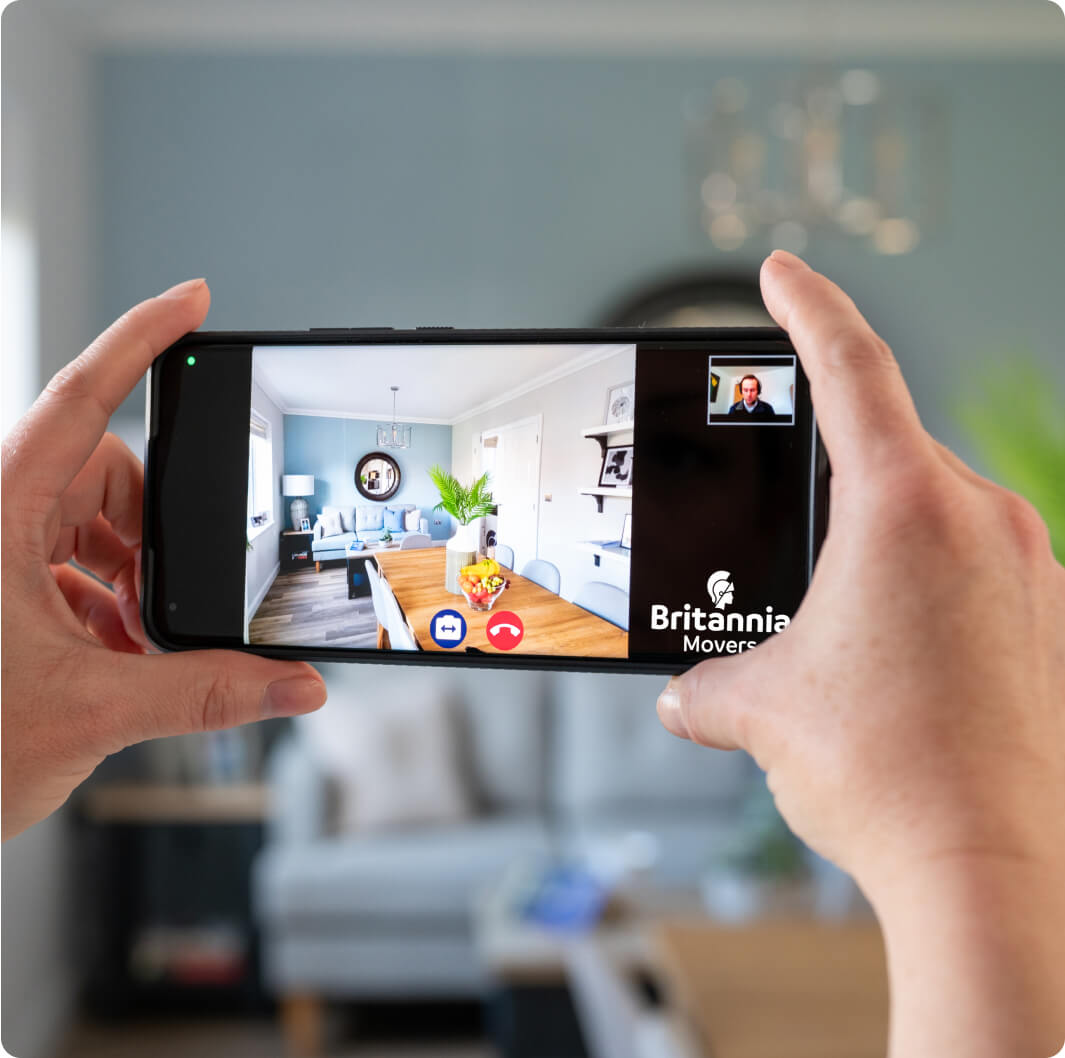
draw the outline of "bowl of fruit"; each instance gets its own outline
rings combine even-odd
[[[459,586],[470,608],[476,611],[488,611],[509,585],[509,580],[502,575],[502,569],[494,559],[485,559],[480,562],[461,568],[458,579]]]

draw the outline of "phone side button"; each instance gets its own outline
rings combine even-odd
[[[395,330],[389,326],[371,327],[368,326],[364,327],[310,327],[308,333],[344,333],[348,334],[355,333],[372,333]]]

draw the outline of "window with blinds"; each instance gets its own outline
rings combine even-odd
[[[273,457],[269,421],[252,409],[250,420],[249,458],[248,477],[248,530],[262,528],[271,524],[274,519]]]

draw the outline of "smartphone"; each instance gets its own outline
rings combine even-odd
[[[193,333],[154,361],[148,384],[142,611],[146,632],[161,650],[233,648],[281,658],[665,673],[681,672],[702,659],[740,653],[787,627],[806,590],[827,527],[828,461],[818,436],[806,377],[785,332],[775,328],[707,329],[479,330],[374,328],[278,333]]]

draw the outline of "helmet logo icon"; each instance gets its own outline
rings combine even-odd
[[[729,571],[719,570],[710,575],[707,581],[707,591],[716,609],[721,610],[733,603],[734,595],[734,587]]]

